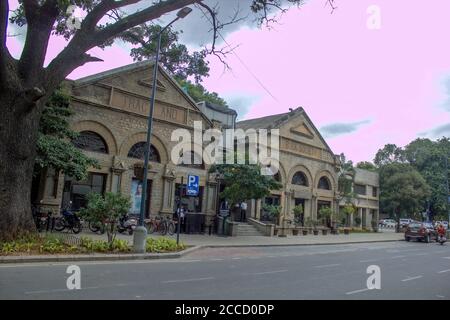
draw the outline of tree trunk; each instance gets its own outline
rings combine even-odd
[[[2,109],[0,120],[0,231],[0,240],[11,240],[36,230],[31,213],[31,190],[32,178],[41,109],[36,103],[28,100],[21,92],[3,89],[0,93],[0,105]]]

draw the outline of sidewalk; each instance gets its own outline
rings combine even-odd
[[[404,239],[404,234],[390,231],[375,233],[355,233],[348,235],[341,234],[339,235],[311,235],[303,236],[303,235],[283,237],[249,236],[227,237],[214,235],[180,234],[180,241],[189,246],[216,247],[245,246],[285,246],[308,245],[327,245],[336,244],[357,243],[374,242],[397,241]],[[106,239],[106,235],[99,235],[88,231],[77,235],[88,237],[95,239]],[[128,240],[131,244],[133,240],[133,236],[118,234],[117,238]],[[162,236],[152,234],[148,237],[157,238]],[[166,235],[165,237],[176,239],[176,234],[172,236]]]

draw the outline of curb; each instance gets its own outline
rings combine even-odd
[[[136,260],[172,259],[176,259],[201,248],[201,246],[194,246],[176,253],[161,253],[127,254],[107,254],[73,255],[53,255],[31,256],[12,256],[0,257],[0,264],[26,263],[47,262],[73,262],[80,261],[84,262],[93,261],[113,261]]]

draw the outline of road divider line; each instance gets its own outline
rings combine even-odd
[[[273,271],[262,272],[254,273],[251,274],[255,275],[271,274],[278,273],[283,273],[289,271],[287,270],[277,270]]]
[[[378,260],[376,259],[369,259],[367,260],[361,260],[358,262],[362,263],[373,262]]]
[[[436,273],[440,274],[445,273],[447,272],[450,272],[450,269],[445,269],[447,270],[443,270]]]
[[[215,278],[213,277],[206,277],[204,278],[198,278],[188,279],[170,280],[162,281],[162,283],[175,283],[188,282],[203,281],[208,280],[212,280]]]
[[[342,264],[330,264],[326,265],[323,265],[315,266],[315,268],[323,268],[332,267],[339,266]]]
[[[346,292],[346,295],[350,295],[363,292],[371,290],[371,289],[366,288],[364,289],[356,290],[354,291]]]
[[[390,258],[392,259],[404,258],[407,256],[401,255],[400,256],[396,256]]]
[[[403,282],[411,281],[414,280],[419,279],[423,277],[421,274],[420,276],[405,278],[407,279],[400,280]]]

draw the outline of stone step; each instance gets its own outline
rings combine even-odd
[[[252,225],[245,223],[241,223],[238,225],[237,236],[261,236],[262,234]]]

